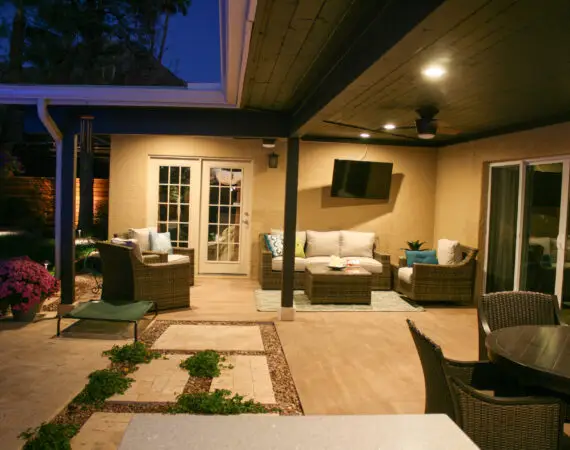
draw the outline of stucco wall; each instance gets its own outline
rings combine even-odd
[[[395,261],[407,239],[421,239],[432,243],[434,218],[437,160],[437,151],[432,149],[368,146],[348,144],[301,142],[300,157],[298,209],[298,229],[332,230],[347,229],[374,231],[379,237],[379,248],[390,253]],[[251,227],[252,247],[251,276],[257,277],[258,253],[257,237],[259,233],[282,225],[283,214],[286,154],[285,142],[278,142],[275,150],[280,156],[278,169],[267,169],[267,156],[270,151],[261,147],[260,140],[229,139],[176,136],[121,136],[112,136],[109,196],[109,233],[124,232],[128,227],[146,227],[147,166],[150,155],[250,158],[254,164],[253,193]],[[391,198],[388,202],[365,200],[329,198],[334,158],[359,159],[365,156],[365,160],[394,162]]]
[[[478,287],[480,287],[481,272],[484,253],[487,189],[487,163],[562,155],[570,155],[570,123],[560,124],[471,142],[442,148],[438,150],[437,181],[435,204],[435,220],[433,241],[442,238],[456,239],[463,243],[480,249]]]

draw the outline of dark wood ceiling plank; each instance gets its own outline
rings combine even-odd
[[[250,40],[250,45],[243,88],[242,99],[242,105],[249,105],[251,102],[251,97],[256,88],[255,81],[255,77],[263,46],[263,38],[269,25],[268,17],[273,6],[274,0],[258,0],[257,3],[254,23],[252,28],[252,32]]]
[[[301,49],[320,46],[328,34],[330,25],[322,22],[318,20],[319,14],[326,2],[323,0],[311,1],[300,2],[291,21],[288,32],[284,40],[282,49],[276,59],[271,78],[270,85],[266,90],[262,99],[262,105],[274,108],[279,108],[279,105],[275,105],[276,98],[288,80],[291,68],[295,66]],[[315,29],[321,33],[314,33]]]
[[[271,81],[271,76],[273,72],[276,61],[282,49],[284,40],[289,30],[290,24],[298,4],[300,0],[279,0],[274,2],[267,20],[268,25],[266,28],[260,53],[260,57],[257,64],[250,100],[247,105],[256,108],[263,108],[262,100],[266,90]]]
[[[325,73],[337,57],[330,52],[341,50],[335,44],[335,39],[339,41],[337,34],[343,35],[345,39],[349,39],[350,28],[347,24],[354,20],[356,16],[354,9],[358,8],[358,1],[352,0],[327,0],[323,5],[304,44],[300,47],[294,65],[288,68],[286,82],[281,85],[275,103],[275,108],[288,109],[297,102],[296,96],[302,96],[305,89],[312,83],[306,79],[312,73]]]

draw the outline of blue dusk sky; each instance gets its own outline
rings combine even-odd
[[[171,17],[165,52],[162,63],[179,77],[190,83],[215,83],[221,81],[219,5],[218,0],[192,0],[187,16],[178,15]],[[1,9],[0,16],[10,24],[14,14],[14,8],[8,4]],[[0,52],[4,54],[8,53],[8,39],[0,39]]]

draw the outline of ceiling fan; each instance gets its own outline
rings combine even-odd
[[[324,122],[329,124],[375,133],[382,133],[407,139],[424,139],[422,140],[433,139],[437,134],[446,135],[455,135],[461,132],[450,127],[434,117],[440,112],[437,107],[428,105],[415,109],[419,117],[415,121],[415,125],[411,126],[399,126],[389,127],[383,126],[376,129],[372,129],[339,122],[325,120]],[[405,135],[392,132],[391,130],[410,130],[412,129],[416,130],[417,136],[413,136]]]

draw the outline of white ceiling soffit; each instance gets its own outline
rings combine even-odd
[[[189,83],[187,88],[122,86],[58,85],[26,85],[0,84],[0,104],[36,104],[39,97],[48,100],[51,105],[135,106],[192,107],[233,108],[239,105],[249,48],[250,36],[257,0],[220,0],[220,32],[222,83]]]

